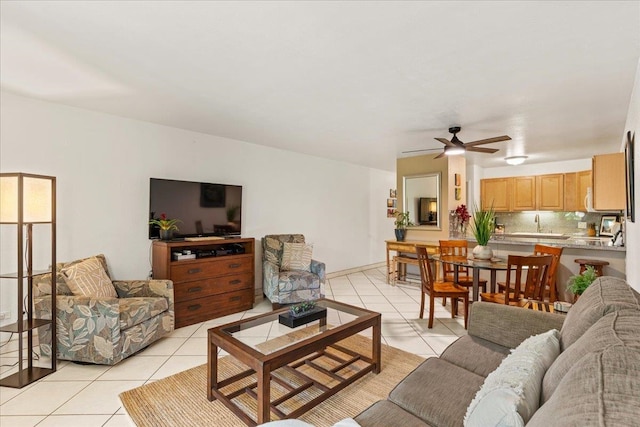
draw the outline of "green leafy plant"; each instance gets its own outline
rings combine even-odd
[[[410,219],[409,215],[411,214],[408,212],[398,212],[396,215],[396,219],[394,223],[397,230],[398,229],[405,229],[409,226],[413,226],[414,224]]]
[[[492,205],[488,210],[481,210],[474,204],[473,222],[470,226],[473,234],[479,246],[487,246],[487,245],[494,230],[495,224],[495,219],[493,207]]]
[[[178,219],[168,219],[165,213],[162,213],[159,219],[153,218],[149,221],[149,224],[158,226],[160,230],[167,230],[169,231],[174,230],[178,230],[177,223],[183,222]]]
[[[299,316],[313,309],[316,305],[315,301],[307,301],[294,305],[289,308],[289,312],[290,312],[292,316]]]
[[[595,270],[594,266],[587,266],[584,272],[580,274],[570,277],[567,283],[567,290],[575,295],[581,295],[591,284],[598,277]]]

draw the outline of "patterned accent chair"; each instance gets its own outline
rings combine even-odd
[[[174,330],[174,294],[172,280],[156,280],[112,281],[117,293],[118,298],[100,297],[74,296],[66,282],[61,270],[84,260],[78,260],[67,263],[57,263],[56,268],[57,359],[108,365],[113,365],[146,347],[150,344]],[[33,288],[35,316],[42,318],[51,318],[51,273],[34,277]],[[39,327],[38,335],[42,354],[51,356],[51,327]],[[96,255],[108,274],[105,255]]]
[[[262,240],[263,282],[263,292],[272,303],[274,309],[281,305],[298,303],[303,301],[319,299],[325,297],[322,290],[326,276],[324,263],[311,259],[310,272],[304,271],[289,271],[281,270],[282,258],[284,243],[305,243],[304,234],[281,234],[279,235],[267,235]]]

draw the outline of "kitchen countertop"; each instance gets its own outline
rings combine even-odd
[[[515,237],[509,234],[496,238],[492,238],[489,243],[492,244],[523,245],[527,245],[544,244],[568,248],[587,249],[606,251],[626,252],[626,248],[622,246],[610,246],[611,238],[598,238],[578,236],[572,236],[568,239],[524,237]],[[470,241],[475,242],[475,239],[469,239]]]

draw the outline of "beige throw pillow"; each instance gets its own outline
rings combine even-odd
[[[69,287],[73,294],[77,296],[104,297],[110,297],[117,298],[117,294],[112,282],[106,273],[100,261],[95,257],[91,257],[81,262],[62,269],[61,272],[64,276]]]
[[[281,266],[281,270],[290,271],[296,270],[301,271],[310,271],[313,245],[302,243],[283,243],[283,252]]]

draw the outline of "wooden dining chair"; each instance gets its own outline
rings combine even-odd
[[[450,297],[452,304],[452,317],[456,317],[458,310],[458,300],[462,299],[464,303],[464,325],[466,330],[469,305],[469,293],[467,288],[461,287],[450,281],[435,281],[432,266],[431,267],[432,260],[429,259],[426,247],[421,246],[417,246],[416,249],[420,269],[422,290],[421,295],[421,304],[419,317],[422,319],[424,315],[425,299],[425,295],[429,294],[429,303],[430,301],[428,328],[433,328],[435,298],[441,297],[446,298]]]
[[[536,244],[534,248],[534,255],[551,255],[553,258],[552,262],[549,268],[545,296],[548,296],[548,301],[552,303],[558,300],[558,294],[556,284],[557,274],[557,270],[560,263],[560,259],[563,251],[563,247],[556,247]]]
[[[491,293],[480,293],[481,301],[504,304],[508,305],[521,306],[525,303],[524,299],[542,301],[553,256],[549,255],[540,256],[534,255],[526,256],[508,255],[508,267],[506,275],[506,285],[503,292]]]
[[[554,302],[558,299],[558,294],[556,285],[557,271],[560,261],[561,256],[563,251],[563,247],[556,247],[539,244],[536,244],[534,248],[534,255],[551,255],[553,258],[551,265],[549,268],[548,275],[543,298],[543,301]],[[499,292],[504,292],[505,284],[504,282],[498,282],[498,288]]]
[[[454,281],[455,273],[455,269],[458,268],[458,279],[457,284],[464,287],[469,288],[473,286],[473,278],[469,268],[452,265],[453,264],[442,263],[443,267],[443,281]],[[440,254],[442,256],[457,256],[468,257],[468,240],[439,240]],[[487,279],[479,279],[479,286],[482,290],[482,292],[486,292]]]

